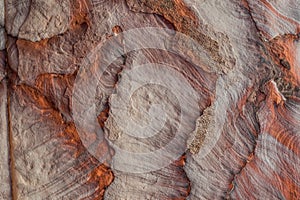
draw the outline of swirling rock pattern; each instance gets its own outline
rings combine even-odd
[[[232,0],[111,0],[67,0],[0,0],[0,184],[0,199],[103,199],[116,200],[163,199],[300,199],[300,5],[299,0],[282,1],[278,0]],[[84,118],[80,122],[93,128],[85,130],[79,125],[75,113],[91,117],[93,123]],[[153,30],[152,35],[139,30]],[[105,54],[94,54],[99,51]],[[113,58],[112,62],[105,62]]]
[[[257,145],[255,150],[255,154],[244,168],[242,172],[235,177],[235,182],[236,188],[232,193],[232,197],[235,199],[241,199],[248,198],[257,199],[262,198],[267,199],[271,198],[276,199],[298,199],[300,190],[299,187],[299,161],[299,147],[298,143],[299,139],[299,97],[292,97],[286,100],[284,98],[279,92],[275,82],[270,81],[266,85],[266,101],[262,103],[261,107],[257,114],[260,128],[260,133],[257,139]],[[250,191],[256,191],[252,193],[247,192],[245,187],[249,187],[250,187]]]
[[[12,143],[14,151],[12,156],[15,158],[15,179],[18,180],[15,190],[15,198],[22,199],[60,199],[64,198],[71,199],[95,199],[103,196],[104,188],[108,186],[112,180],[112,172],[102,165],[84,150],[73,123],[65,123],[60,115],[40,92],[30,87],[23,85],[18,85],[11,96],[11,104],[15,109],[11,109],[11,118],[12,122],[19,122],[12,124]],[[26,141],[21,138],[31,138]]]
[[[264,0],[259,2],[250,0],[247,3],[251,12],[251,15],[256,24],[258,29],[259,29],[266,39],[270,39],[280,35],[287,34],[294,34],[300,31],[299,5],[299,0],[290,0],[285,3],[281,3],[278,1],[272,1]]]

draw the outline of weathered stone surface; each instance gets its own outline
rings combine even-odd
[[[6,74],[7,64],[6,60],[7,56],[6,52],[2,51],[0,51],[0,81],[1,81],[5,78]]]
[[[49,42],[45,40],[39,43],[34,43],[29,41],[23,40],[17,40],[18,55],[19,59],[18,60],[18,75],[22,81],[32,84],[38,75],[46,73],[54,73],[61,74],[74,73],[76,69],[75,62],[76,58],[68,54],[64,54],[64,49],[61,49],[61,45],[65,43],[59,39],[62,38],[51,38]],[[27,50],[31,48],[31,51]]]
[[[114,173],[115,177],[114,182],[110,185],[105,194],[105,199],[117,200],[124,199],[185,199],[189,194],[190,187],[188,179],[182,168],[184,162],[184,158],[182,158],[174,164],[155,172],[140,174],[129,174],[116,171]]]
[[[131,13],[124,2],[95,3],[93,9],[87,7],[87,2],[83,1],[74,1],[73,10],[73,14],[69,29],[65,34],[55,36],[50,39],[45,39],[39,42],[33,42],[21,39],[16,42],[18,53],[18,75],[20,79],[28,84],[33,85],[38,75],[46,73],[67,74],[73,74],[81,64],[83,58],[99,44],[104,42],[114,35],[113,28],[121,23],[124,30],[135,28],[139,26],[152,26],[167,25],[162,24],[161,20],[158,16],[138,15]],[[93,18],[87,13],[92,12]],[[110,15],[111,11],[115,15]],[[135,22],[131,21],[135,17]]]
[[[222,128],[220,121],[216,116],[213,122],[209,122],[210,132],[208,133],[212,135],[205,138],[199,153],[195,154],[187,155],[187,162],[185,168],[185,170],[191,182],[191,193],[188,199],[209,199],[214,198],[219,199],[231,197],[230,196],[233,189],[232,181],[237,173],[238,175],[242,169],[250,159],[255,149],[257,135],[259,130],[254,113],[251,103],[242,104],[246,102],[239,102],[238,104],[243,106],[242,111],[234,110],[228,112],[226,120]],[[219,137],[216,141],[214,137]],[[216,134],[220,131],[219,136]],[[217,107],[215,112],[217,112]]]
[[[16,175],[14,180],[17,188],[15,196],[19,199],[59,199],[63,198],[72,199],[79,199],[83,198],[92,199],[101,198],[104,192],[104,188],[112,181],[112,173],[104,165],[100,165],[97,161],[84,150],[73,123],[65,123],[59,113],[51,107],[51,103],[36,90],[25,85],[15,86],[11,99],[11,119],[13,139],[12,141],[15,164]]]
[[[173,163],[168,163],[168,158],[159,151],[165,148],[172,155],[176,156],[173,158],[179,159],[181,155],[176,155],[178,150],[184,153],[186,146],[185,140],[194,127],[194,122],[203,108],[207,106],[213,97],[209,95],[206,91],[213,91],[215,76],[214,74],[205,73],[201,68],[197,69],[175,55],[167,52],[156,50],[146,50],[133,53],[127,56],[126,63],[120,75],[122,78],[117,84],[117,90],[111,96],[109,101],[110,111],[108,119],[105,123],[106,135],[107,139],[113,144],[115,151],[112,162],[112,167],[120,170],[115,173],[115,180],[108,190],[105,196],[108,199],[172,199],[170,198],[182,199],[187,197],[189,192],[188,181],[182,168],[184,164],[177,166]],[[184,102],[185,96],[179,96],[175,86],[172,91],[172,86],[166,86],[161,82],[155,82],[155,80],[163,80],[167,82],[172,80],[165,73],[171,73],[179,78],[182,71],[184,71],[187,77],[198,77],[198,80],[207,79],[209,83],[200,85],[200,82],[193,82],[194,86],[200,94],[199,101],[199,108],[195,107],[190,107],[190,113],[185,116],[185,111],[176,110]],[[132,93],[131,88],[135,88],[134,83],[139,83],[144,81],[135,78],[140,77],[137,73],[140,68],[138,66],[151,62],[154,55],[158,62],[167,63],[172,66],[168,71],[162,71],[158,68],[170,68],[165,65],[161,65],[157,67],[150,65],[146,67],[149,71],[143,73],[148,75],[152,79],[154,85],[144,85]],[[163,120],[162,116],[166,116],[165,124],[158,123],[153,126],[149,125],[151,120]],[[138,158],[131,157],[131,153],[144,153],[145,155]],[[158,104],[161,105],[161,109],[158,113],[153,106]],[[147,172],[152,166],[160,168],[153,172]],[[130,152],[127,156],[123,155],[120,149]],[[150,130],[137,126],[139,124],[150,127]],[[157,156],[151,155],[151,151],[157,151]],[[119,121],[124,118],[128,119],[123,123]],[[171,71],[172,68],[179,71],[175,72]],[[126,102],[130,96],[130,103]],[[131,120],[138,122],[137,124],[133,123]],[[184,126],[182,130],[178,125]],[[170,150],[167,145],[172,145]],[[193,96],[189,96],[189,102]],[[185,120],[180,119],[181,115]],[[116,193],[121,190],[123,193]],[[155,77],[151,74],[155,72]],[[171,182],[167,186],[166,182]],[[129,111],[128,115],[125,111]],[[177,145],[172,146],[173,143]],[[137,174],[134,172],[141,172]]]
[[[0,69],[1,148],[0,163],[0,199],[9,199],[192,199],[300,199],[299,177],[300,71],[300,16],[298,0],[281,1],[227,0],[138,0],[73,0],[69,1],[55,0],[0,0],[0,51]],[[78,112],[84,116],[79,122],[93,127],[87,131],[79,127],[76,116]],[[148,27],[169,28],[159,32]]]
[[[15,72],[17,72],[18,71],[19,59],[18,60],[19,56],[18,50],[16,44],[16,39],[12,37],[9,36],[7,39],[7,43],[6,44],[7,48],[6,49],[8,56],[7,55],[7,60],[9,68],[10,68]]]
[[[214,115],[216,124],[212,123],[212,127],[218,127],[216,131],[209,131],[214,137],[218,136],[217,132],[220,132],[220,137],[208,155],[204,156],[200,154],[187,156],[186,172],[192,183],[192,187],[190,199],[197,199],[226,198],[231,197],[235,199],[251,198],[251,194],[245,189],[249,187],[249,182],[235,182],[235,177],[244,172],[244,166],[248,167],[248,164],[256,155],[257,138],[260,131],[256,117],[251,113],[256,113],[255,106],[244,102],[247,98],[254,103],[253,95],[245,94],[245,91],[251,92],[251,89],[245,89],[250,82],[250,87],[257,87],[260,83],[253,78],[248,84],[237,77],[234,77],[235,83],[237,83],[223,89],[223,83],[217,86],[216,101],[215,103],[220,106],[217,110],[218,115]],[[225,3],[221,4],[216,4],[212,1],[206,3],[202,3],[199,13],[209,19],[215,20],[214,16],[209,17],[213,10],[212,5],[216,5],[215,10],[221,7],[229,6],[227,10],[231,11],[230,16],[227,21],[224,14],[223,19],[224,27],[218,26],[219,29],[225,28],[226,33],[234,42],[235,38],[239,38],[239,44],[233,44],[233,49],[238,48],[240,53],[247,52],[247,56],[257,57],[258,54],[264,55],[264,49],[257,48],[260,46],[255,47],[260,40],[255,32],[241,32],[248,29],[241,27],[245,25],[246,18],[242,18],[242,10],[246,14],[245,10],[241,6],[236,16],[238,17],[234,19],[231,15],[235,5]],[[250,69],[245,67],[237,68],[235,74],[241,73],[250,76],[254,72],[259,70],[261,73],[255,75],[261,80],[266,79],[271,75],[263,72],[264,63],[256,59],[258,63],[246,64],[255,68]],[[276,190],[269,186],[264,185],[265,189],[260,192],[254,189],[252,190],[257,192],[257,196],[252,196],[252,198],[280,198]],[[232,196],[230,195],[240,188],[244,189],[244,196]],[[241,26],[238,32],[233,29],[227,29],[231,23],[238,26],[240,20]],[[247,61],[255,59],[248,59],[244,60],[240,54],[237,58],[237,63],[247,63]],[[229,108],[228,114],[220,115],[220,111],[225,109]],[[269,181],[276,182],[276,178],[269,178]],[[283,52],[280,48],[273,48],[273,50]],[[254,47],[250,54],[249,49],[250,45]],[[257,183],[252,182],[254,188],[257,188]],[[222,129],[219,123],[219,122],[225,123]],[[250,16],[248,16],[249,27],[251,24]],[[229,76],[224,79],[227,81],[231,80]],[[272,68],[272,64],[268,66],[269,70]],[[282,57],[288,58],[287,55]],[[208,10],[211,12],[204,12]],[[254,28],[249,30],[256,30]],[[284,168],[283,166],[278,168]]]
[[[32,0],[30,3],[30,11],[25,21],[22,25],[19,31],[18,37],[29,40],[34,41],[38,41],[42,39],[49,38],[59,34],[64,33],[67,29],[69,25],[71,14],[70,5],[69,1],[55,0],[42,0],[44,1],[36,0]]]
[[[4,27],[5,25],[5,13],[4,0],[1,0],[0,3],[0,26]]]
[[[274,80],[278,86],[279,91],[285,96],[288,97],[295,95],[295,89],[299,86],[300,82],[299,51],[299,36],[291,35],[282,35],[284,36],[279,36],[271,40],[267,44],[267,46],[271,56],[274,63],[277,67],[276,76]]]
[[[0,191],[0,199],[10,199],[11,197],[11,190],[10,159],[9,161],[10,157],[9,153],[10,151],[10,146],[9,139],[10,141],[9,131],[9,127],[8,123],[9,121],[8,117],[7,102],[7,80],[3,79],[5,80],[1,80],[0,87],[0,109],[1,113],[0,122],[0,148],[1,146],[0,153],[0,180],[1,184]],[[0,52],[1,57],[0,60],[1,64],[0,65],[0,70],[4,70],[3,69],[2,61],[3,62],[2,52]]]
[[[17,37],[19,33],[19,31],[22,25],[26,19],[29,13],[30,9],[30,0],[19,1],[17,0],[8,0],[3,2],[5,2],[5,21],[8,23],[5,23],[5,26],[7,33],[15,37]]]
[[[0,3],[0,51],[4,49],[5,49],[6,39],[5,28],[4,30],[5,22],[5,15],[4,0],[1,0]]]
[[[5,49],[6,41],[6,36],[5,29],[4,28],[0,26],[0,51]]]
[[[197,41],[199,45],[203,47],[206,52],[211,58],[215,62],[212,68],[218,68],[213,70],[214,72],[219,73],[226,73],[235,66],[235,60],[233,54],[228,52],[232,51],[231,45],[226,34],[216,32],[213,27],[207,25],[202,24],[197,18],[194,12],[189,8],[185,4],[183,0],[175,1],[169,1],[165,0],[159,1],[145,1],[127,0],[127,4],[132,11],[139,12],[153,13],[161,15],[166,19],[173,24],[176,30],[185,34]]]
[[[300,104],[299,97],[294,97],[284,100],[284,97],[279,92],[275,82],[271,81],[266,84],[265,88],[267,97],[266,98],[257,114],[259,122],[260,130],[257,141],[257,145],[255,150],[255,154],[243,169],[235,178],[234,182],[235,188],[232,193],[232,197],[235,199],[242,199],[246,198],[257,199],[261,198],[264,199],[296,199],[300,196],[299,180],[300,150],[299,152],[300,129],[299,125],[300,115],[299,116]]]
[[[76,74],[63,75],[51,74],[43,74],[45,75],[40,75],[36,80],[35,86],[39,89],[39,90],[51,103],[54,108],[60,112],[65,121],[70,122],[72,121],[71,110],[71,102],[72,92],[75,76]]]
[[[260,30],[266,39],[271,39],[277,36],[287,34],[296,34],[300,32],[300,21],[299,0],[291,0],[284,3],[279,1],[270,1],[264,0],[258,2],[254,0],[247,0],[247,2],[249,9],[258,29]]]
[[[60,1],[56,0],[44,1],[37,1],[35,0],[31,1],[27,0],[23,1],[8,0],[6,3],[7,21],[10,23],[6,23],[6,28],[8,33],[14,36],[28,40],[33,41],[38,41],[42,39],[49,38],[62,33],[66,31],[69,25],[70,18],[71,14],[70,5],[69,1]]]

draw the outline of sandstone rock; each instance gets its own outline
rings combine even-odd
[[[300,12],[298,8],[299,6],[299,0],[292,0],[284,3],[277,1],[270,1],[270,2],[266,0],[258,2],[257,1],[247,0],[251,14],[251,15],[257,27],[262,33],[266,39],[270,39],[280,35],[287,34],[297,34],[300,29]]]
[[[5,29],[4,28],[0,26],[0,51],[5,49],[6,40],[6,36]]]
[[[141,174],[129,174],[115,171],[114,175],[116,176],[113,182],[107,190],[105,194],[105,199],[110,199],[114,200],[127,199],[184,199],[188,196],[190,188],[189,181],[181,166],[184,164],[184,158],[181,158],[178,162],[160,170],[153,172]]]
[[[69,1],[47,0],[0,1],[0,108],[1,144],[0,167],[0,199],[192,199],[300,199],[299,172],[300,76],[300,17],[297,0],[282,1],[224,0],[146,0],[75,0]]]
[[[18,37],[29,40],[34,41],[38,41],[42,39],[49,38],[64,33],[67,29],[69,25],[71,13],[69,1],[50,0],[46,1],[38,1],[34,0],[30,2],[30,11],[25,21],[20,28],[19,32]]]
[[[0,17],[0,26],[4,27],[5,25],[5,9],[4,4],[5,6],[4,1],[5,0],[1,0],[0,3],[0,8],[1,12]]]
[[[102,165],[85,151],[81,143],[73,123],[66,124],[58,112],[53,109],[50,102],[34,89],[24,85],[20,85],[15,87],[11,100],[11,115],[13,155],[15,159],[15,165],[16,175],[14,180],[16,188],[16,198],[21,199],[59,199],[63,198],[72,199],[88,198],[93,199],[99,198],[104,194],[104,189],[112,180],[112,176],[111,171]]]
[[[19,56],[18,50],[16,44],[16,39],[12,37],[8,36],[6,46],[7,46],[6,50],[8,55],[7,57],[8,67],[12,69],[14,72],[18,72],[19,58],[18,60]]]
[[[11,199],[11,169],[12,169],[10,165],[10,142],[9,127],[8,123],[9,121],[8,117],[7,102],[7,82],[6,80],[2,80],[0,86],[0,106],[1,112],[0,125],[1,129],[0,134],[0,144],[1,148],[0,153],[0,182],[1,180],[0,197],[2,199]]]
[[[7,63],[6,60],[7,56],[6,58],[6,53],[4,51],[0,51],[0,81],[2,81],[6,76]]]
[[[4,49],[5,49],[6,38],[4,26],[5,26],[5,15],[4,0],[1,0],[0,3],[0,14],[1,12],[0,17],[0,51]]]
[[[235,199],[251,198],[255,199],[259,198],[288,199],[294,199],[299,197],[300,190],[298,186],[299,184],[299,168],[297,167],[300,163],[299,156],[299,149],[297,144],[299,140],[299,97],[291,97],[285,101],[276,87],[276,83],[271,81],[266,86],[267,96],[265,101],[258,112],[258,117],[260,129],[260,133],[258,136],[257,145],[255,150],[255,154],[244,168],[241,173],[236,176],[234,182],[235,188],[232,193],[232,197]],[[256,191],[250,193],[246,191]],[[289,115],[288,119],[285,118]]]
[[[19,1],[15,0],[8,0],[4,2],[5,4],[5,21],[8,23],[5,23],[5,26],[7,33],[15,37],[17,37],[19,33],[20,29],[27,17],[29,13],[30,9],[30,0]]]
[[[7,21],[10,23],[6,23],[6,28],[9,34],[28,40],[33,41],[38,41],[42,39],[49,38],[62,33],[66,31],[69,25],[70,17],[71,13],[70,8],[70,3],[67,1],[58,1],[54,0],[48,1],[18,1],[10,0],[6,2]]]

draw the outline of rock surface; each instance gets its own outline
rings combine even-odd
[[[6,28],[8,33],[14,36],[28,40],[33,41],[38,41],[42,39],[49,38],[62,33],[66,31],[69,25],[70,17],[70,3],[67,1],[59,1],[55,0],[45,1],[27,0],[23,1],[9,0],[6,3],[6,15],[7,19]]]
[[[111,200],[150,199],[300,199],[300,193],[300,73],[300,0],[279,1],[255,0],[232,1],[204,0],[66,0],[0,0],[0,146],[0,199],[107,199]]]
[[[1,0],[0,3],[0,13],[1,11],[0,18],[0,50],[4,50],[5,48],[6,39],[5,28],[4,29],[5,23],[5,13],[4,0]]]
[[[65,123],[59,113],[51,107],[51,103],[36,90],[24,85],[20,85],[15,87],[10,103],[12,107],[11,112],[12,136],[13,155],[14,159],[16,188],[15,194],[17,199],[60,199],[64,198],[71,199],[92,199],[101,198],[104,192],[104,188],[109,185],[113,177],[111,171],[102,165],[84,150],[73,123]],[[31,138],[26,140],[22,138]]]
[[[1,79],[0,90],[0,108],[1,112],[0,125],[1,129],[0,136],[0,144],[1,148],[0,161],[1,159],[0,166],[0,180],[1,184],[0,193],[0,198],[3,199],[9,199],[11,196],[11,176],[10,171],[11,173],[10,160],[10,143],[9,132],[7,102],[7,81],[8,80],[4,79],[3,80],[4,74],[0,74]],[[3,52],[0,52],[1,57],[0,60],[0,70],[3,71],[5,70],[5,57]]]

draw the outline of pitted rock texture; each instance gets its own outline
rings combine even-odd
[[[107,199],[111,200],[170,199],[300,199],[300,0],[283,1],[277,0],[222,0],[69,0],[0,0],[0,195],[0,199]],[[79,128],[74,113],[93,113],[90,109],[95,109],[94,124],[84,124],[93,128],[86,130]],[[169,39],[159,40],[161,35],[138,34],[134,37],[127,37],[128,32],[141,33],[137,28],[157,27]],[[161,48],[137,48],[129,51],[130,45],[149,46],[158,41]],[[77,111],[74,102],[80,102],[79,108],[90,106],[85,100],[87,95],[92,97],[88,100],[93,106]],[[97,76],[105,60],[116,56],[114,60]],[[108,56],[93,54],[103,48]],[[81,91],[73,91],[79,88],[77,84],[82,84]],[[94,78],[92,85],[84,85]],[[107,47],[113,40],[115,45]]]

